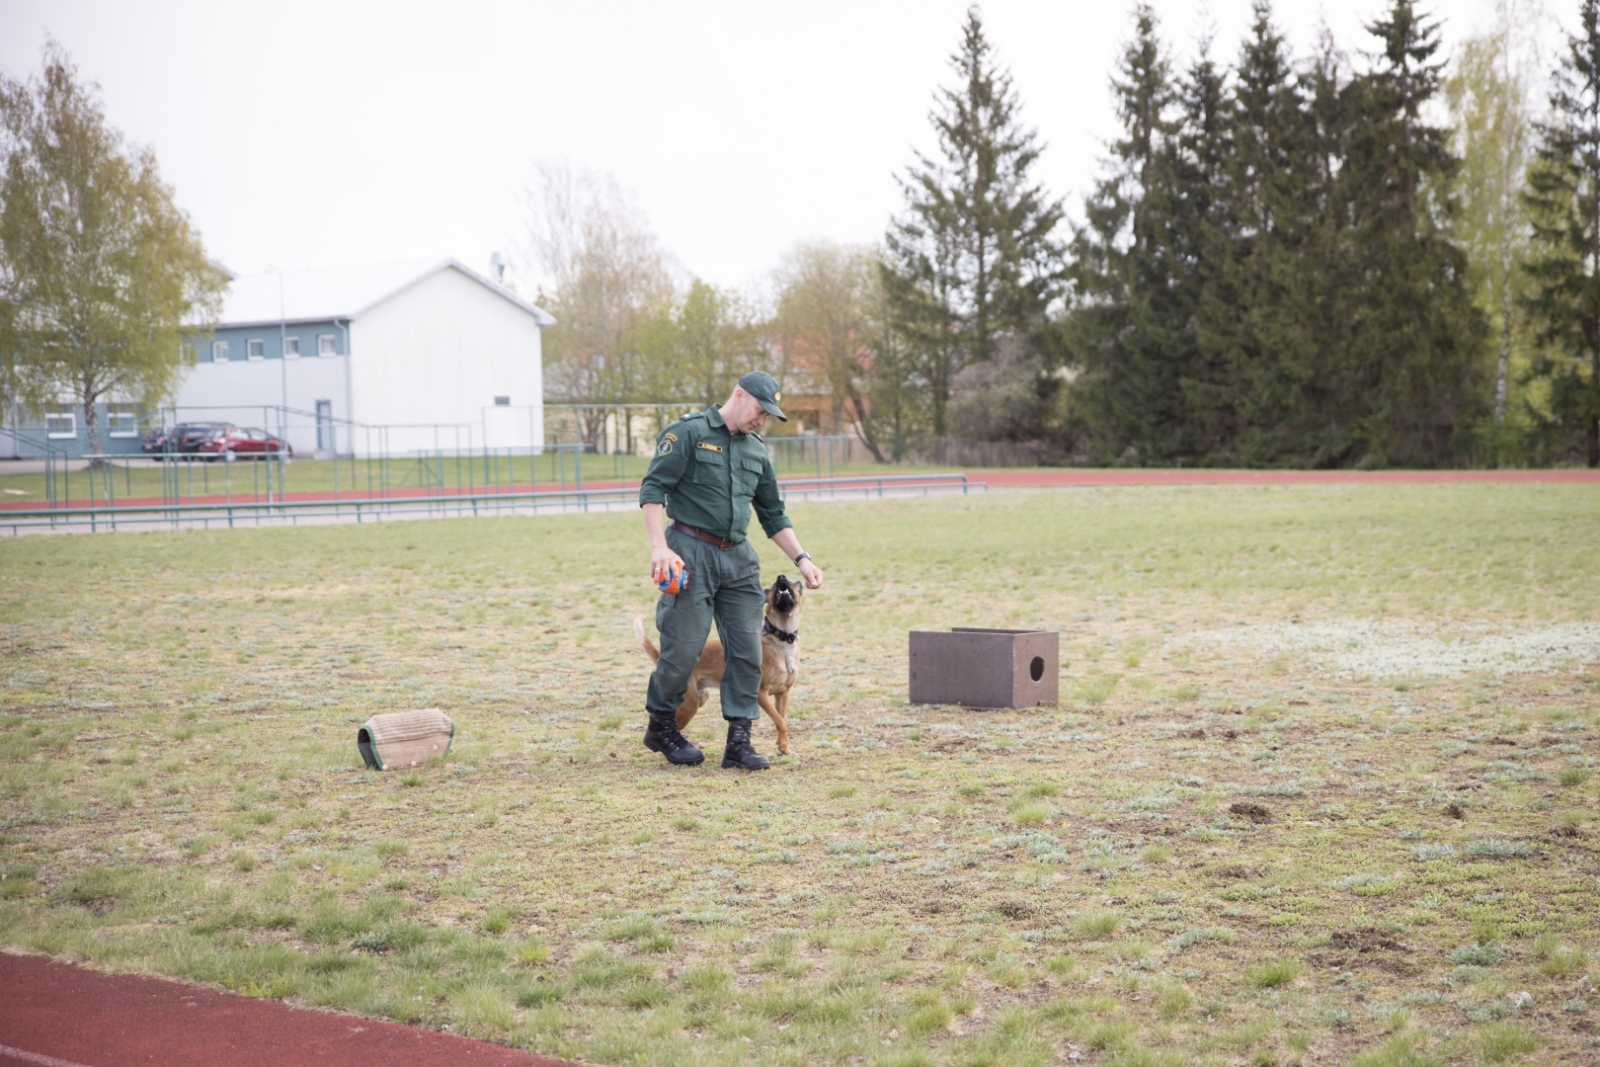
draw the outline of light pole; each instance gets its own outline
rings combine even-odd
[[[278,280],[280,312],[280,368],[281,390],[280,419],[280,437],[286,442],[287,392],[287,365],[286,320],[284,293],[284,277],[281,268],[268,264],[268,269],[277,274]]]

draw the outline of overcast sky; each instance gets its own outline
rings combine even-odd
[[[163,172],[216,258],[238,272],[450,256],[483,270],[492,251],[512,249],[524,224],[521,196],[534,159],[611,172],[636,195],[652,225],[686,271],[723,285],[756,283],[799,240],[873,241],[900,203],[894,178],[931,139],[926,115],[936,86],[950,81],[948,57],[958,44],[966,0],[813,0],[809,3],[404,2],[0,0],[0,67],[13,75],[36,72],[46,32],[62,41],[86,78],[99,82],[110,121],[132,139],[154,145]],[[1039,176],[1074,206],[1091,185],[1106,138],[1116,133],[1107,80],[1131,25],[1129,2],[990,0],[981,7],[997,57],[1013,71],[1026,120],[1046,143]],[[1347,53],[1370,47],[1360,23],[1381,13],[1383,0],[1279,0],[1276,17],[1298,53],[1308,52],[1324,22]],[[1166,39],[1187,53],[1201,34],[1213,30],[1217,57],[1232,60],[1250,16],[1249,0],[1211,0],[1209,5],[1158,0]],[[1448,48],[1489,23],[1493,0],[1436,0]]]

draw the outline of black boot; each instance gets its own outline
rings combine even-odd
[[[722,765],[724,769],[738,767],[748,770],[764,770],[770,767],[769,760],[755,752],[751,744],[750,735],[752,720],[741,718],[732,718],[728,720],[727,740]]]
[[[676,765],[697,765],[704,761],[703,753],[683,736],[676,726],[674,713],[651,713],[649,724],[644,735],[644,744],[648,749],[665,755],[669,762]]]

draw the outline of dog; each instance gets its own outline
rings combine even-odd
[[[758,705],[772,720],[777,732],[779,752],[785,755],[791,754],[787,720],[790,693],[798,677],[798,649],[799,619],[804,586],[781,574],[767,590],[762,635],[762,674],[757,695]],[[718,638],[709,638],[689,681],[683,701],[676,711],[676,726],[682,731],[711,694],[718,691],[725,665],[724,649]],[[659,650],[647,635],[644,615],[634,618],[635,633],[652,665],[659,661]]]

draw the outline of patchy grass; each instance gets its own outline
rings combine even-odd
[[[1538,1036],[1516,1023],[1496,1023],[1483,1027],[1476,1035],[1477,1052],[1485,1064],[1500,1064],[1518,1061],[1541,1048],[1545,1042]]]
[[[1111,936],[1120,924],[1122,917],[1114,913],[1095,913],[1081,916],[1074,921],[1073,927],[1078,936],[1086,940],[1103,940]]]
[[[689,728],[709,761],[674,771],[638,743],[646,663],[632,642],[631,616],[650,611],[636,517],[604,515],[250,531],[22,539],[0,547],[0,944],[462,1033],[598,1063],[963,1064],[1121,1063],[1358,1063],[1377,1067],[1583,1059],[1595,1009],[1575,988],[1596,952],[1597,681],[1593,667],[1444,677],[1424,669],[1333,673],[1293,645],[1268,650],[1185,640],[1219,628],[1361,620],[1513,635],[1600,618],[1592,538],[1600,507],[1589,487],[1435,486],[1081,491],[795,507],[797,524],[831,584],[807,600],[802,676],[791,707],[795,754],[760,776],[720,771],[715,705]],[[906,706],[904,632],[957,625],[1044,626],[1062,633],[1062,706],[1004,713]],[[362,769],[354,729],[375,711],[442,706],[460,725],[450,761],[396,775]],[[768,578],[787,565],[762,542]]]
[[[1290,985],[1301,973],[1302,967],[1297,961],[1287,960],[1275,960],[1250,966],[1245,969],[1245,979],[1248,984],[1256,988],[1269,989]]]

